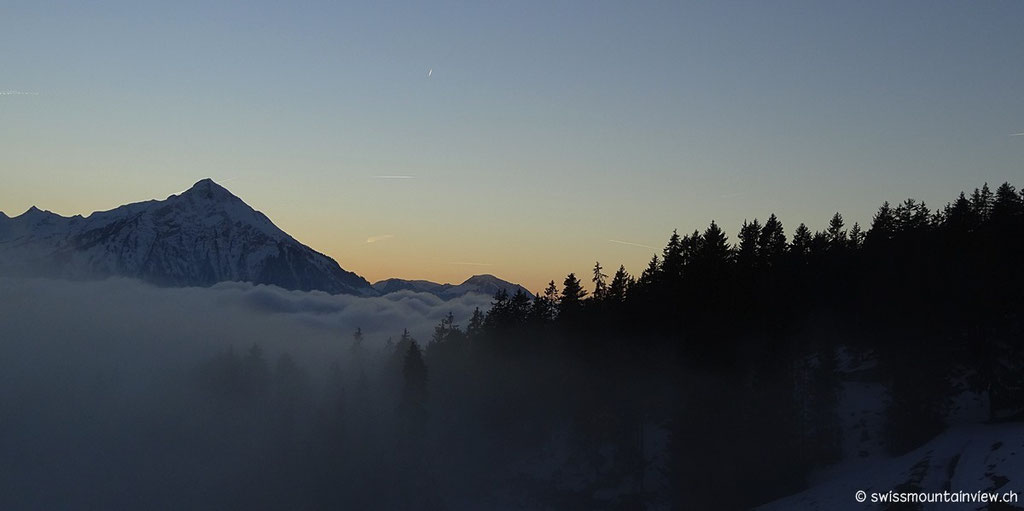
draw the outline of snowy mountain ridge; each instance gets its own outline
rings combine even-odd
[[[113,276],[135,278],[163,286],[207,286],[226,281],[242,281],[280,286],[285,289],[376,296],[404,290],[428,293],[446,300],[472,293],[492,295],[501,288],[513,295],[518,289],[531,296],[525,288],[490,275],[476,275],[457,285],[415,280],[387,279],[372,285],[362,277],[344,269],[333,259],[301,243],[276,226],[270,219],[209,178],[199,181],[186,191],[160,200],[150,200],[124,205],[110,210],[66,217],[33,206],[19,216],[11,217],[0,211],[0,275],[14,275],[82,279],[104,278]]]
[[[221,281],[243,281],[276,285],[288,289],[371,295],[377,294],[365,279],[340,267],[334,260],[302,244],[273,224],[268,218],[210,179],[203,179],[186,191],[163,200],[148,200],[82,216],[65,217],[33,207],[18,217],[0,216],[0,272],[68,278],[101,278],[111,276],[131,277],[166,286],[208,286]]]

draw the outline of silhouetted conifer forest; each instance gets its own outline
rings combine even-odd
[[[824,231],[812,232],[803,224],[787,228],[776,215],[743,223],[734,242],[714,221],[704,230],[671,237],[640,275],[606,271],[599,262],[584,279],[572,274],[535,295],[497,293],[489,311],[441,321],[431,339],[413,340],[406,331],[377,362],[366,351],[360,331],[346,341],[353,354],[346,367],[336,367],[336,386],[327,390],[336,407],[317,411],[331,415],[307,440],[328,450],[297,444],[282,455],[282,473],[307,473],[305,453],[317,451],[316,476],[300,478],[318,489],[316,502],[347,501],[370,506],[391,487],[397,507],[435,509],[458,506],[459,499],[435,479],[455,477],[462,493],[504,492],[517,499],[559,509],[642,509],[653,502],[681,508],[744,508],[802,490],[809,470],[840,460],[837,361],[839,348],[878,359],[877,378],[888,386],[885,445],[892,454],[907,452],[942,431],[955,377],[990,395],[992,420],[1009,420],[1024,409],[1024,340],[1021,317],[1024,282],[1024,198],[1008,183],[991,192],[987,185],[934,211],[915,199],[879,207],[869,227],[848,226],[837,212]],[[294,414],[313,398],[298,369],[285,357],[271,369],[257,352],[227,353],[201,368],[202,382],[217,406],[285,408],[270,432],[290,431]],[[644,444],[656,427],[668,434],[663,488],[649,481],[653,462]],[[554,445],[568,450],[561,467],[530,471],[531,459]],[[619,492],[611,502],[594,497],[609,487]],[[373,431],[346,432],[349,421]],[[276,477],[256,487],[290,483]],[[376,413],[377,421],[348,420]],[[583,487],[566,483],[574,476],[585,482]],[[371,404],[369,395],[392,397]]]

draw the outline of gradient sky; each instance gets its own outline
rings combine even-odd
[[[608,240],[662,247],[673,227],[687,233],[717,219],[733,239],[740,222],[776,212],[790,233],[800,221],[821,229],[834,211],[865,223],[880,203],[914,196],[935,207],[984,182],[1024,184],[1024,136],[1010,136],[1024,131],[1024,2],[576,2],[340,3],[233,2],[59,2],[7,0],[0,7],[0,210],[14,216],[33,205],[69,216],[179,192],[205,176],[214,178],[301,241],[336,258],[342,266],[375,281],[389,276],[459,282],[473,273],[493,273],[535,289],[572,271],[588,275],[596,258],[610,271],[621,263],[638,273],[655,250]]]

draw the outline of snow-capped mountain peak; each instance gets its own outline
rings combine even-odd
[[[197,182],[190,188],[181,194],[182,197],[187,197],[216,202],[232,200],[241,200],[225,188],[215,182],[210,178],[204,178]]]
[[[0,218],[0,272],[78,278],[100,278],[110,276],[134,277],[163,285],[205,286],[224,281],[245,281],[278,285],[287,289],[318,290],[334,293],[376,294],[367,281],[355,274],[344,270],[332,259],[303,245],[273,224],[269,219],[211,179],[203,179],[184,192],[159,200],[139,202],[86,216],[64,217],[33,207],[16,218]]]
[[[15,218],[19,218],[26,222],[39,222],[62,217],[61,216],[47,210],[42,210],[33,205],[23,213]]]

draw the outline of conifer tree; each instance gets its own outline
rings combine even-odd
[[[560,301],[559,291],[553,279],[544,290],[544,296],[547,306],[547,318],[552,320],[556,318],[558,310],[558,305]]]
[[[478,307],[476,307],[467,326],[466,335],[471,339],[477,339],[482,333],[484,326],[485,317]]]
[[[684,236],[681,242],[683,258],[683,264],[684,268],[692,263],[697,259],[700,248],[703,242],[703,238],[698,230],[694,230],[694,232],[687,236]]]
[[[737,248],[737,261],[740,267],[749,270],[755,270],[760,266],[759,262],[760,258],[760,244],[762,227],[756,218],[751,222],[744,221],[739,231],[738,236],[740,242]]]
[[[865,234],[859,225],[856,221],[850,230],[849,235],[849,247],[855,250],[860,249],[864,244]]]
[[[773,212],[769,217],[762,228],[758,244],[760,248],[760,259],[767,264],[772,264],[780,258],[786,251],[787,247],[787,243],[782,224]]]
[[[349,347],[349,357],[346,368],[351,375],[359,374],[363,369],[365,354],[365,348],[363,344],[364,336],[360,326],[356,328],[352,335],[352,341]]]
[[[454,314],[450,311],[447,315],[442,318],[439,324],[435,326],[434,333],[431,339],[431,344],[439,344],[447,341],[453,332],[458,329],[458,325],[455,324]]]
[[[581,302],[587,293],[583,288],[578,278],[573,273],[569,273],[563,283],[563,287],[559,302],[559,315],[562,316],[576,314],[581,308]]]
[[[1007,182],[1005,182],[997,188],[991,210],[991,217],[993,221],[1003,225],[1018,219],[1022,213],[1022,202],[1014,187]]]
[[[701,237],[697,256],[702,266],[706,270],[720,270],[731,260],[731,251],[725,234],[714,220],[712,221]]]
[[[543,293],[536,293],[530,311],[530,318],[535,322],[546,322],[554,319],[557,312],[557,307],[558,291],[552,279]]]
[[[643,271],[637,281],[637,285],[642,288],[649,288],[659,281],[660,271],[660,262],[657,255],[653,255],[647,266]]]
[[[604,299],[607,291],[607,285],[606,283],[607,275],[602,272],[603,268],[599,262],[596,262],[593,271],[593,276],[592,281],[594,284],[594,290],[592,294],[592,299],[598,302]]]
[[[894,213],[896,224],[896,231],[899,233],[922,232],[930,227],[932,218],[928,209],[925,204],[912,198],[908,198],[902,204],[898,205]]]
[[[428,371],[419,344],[410,338],[403,360],[402,374],[403,378],[402,405],[415,414],[420,414],[427,399],[427,387]]]
[[[508,310],[508,320],[511,325],[519,325],[525,323],[529,315],[531,305],[531,301],[528,295],[521,289],[517,289],[509,301]]]
[[[506,288],[500,288],[496,291],[491,304],[491,308],[485,316],[484,322],[485,328],[490,331],[494,331],[502,329],[511,324],[513,318],[510,301]]]
[[[812,239],[812,235],[810,231],[804,223],[801,223],[794,232],[794,235],[790,251],[795,255],[801,258],[804,258],[808,256],[810,252]]]
[[[682,240],[675,229],[673,232],[666,246],[663,251],[661,269],[664,276],[669,282],[677,281],[682,278],[684,264]]]
[[[888,201],[885,201],[876,213],[873,218],[871,227],[866,236],[866,241],[872,243],[882,242],[890,240],[894,237],[897,230],[897,222],[895,214]]]
[[[826,232],[827,243],[830,250],[839,250],[845,248],[847,245],[848,240],[846,230],[843,229],[844,225],[844,221],[840,213],[836,212],[829,222],[829,226]]]
[[[553,304],[557,305],[559,298],[558,289],[554,281],[555,280],[551,280],[546,288],[545,287],[544,296]]]
[[[626,270],[621,264],[620,268],[616,271],[608,288],[606,299],[613,303],[620,303],[625,300],[631,278]]]
[[[350,346],[350,351],[353,356],[355,360],[361,359],[363,351],[363,345],[364,335],[360,327],[356,327],[358,328],[353,332],[351,345]]]
[[[950,205],[946,205],[944,216],[944,225],[955,232],[964,233],[974,230],[979,225],[979,220],[971,203],[966,197],[964,192],[960,192],[958,198]]]
[[[815,231],[811,239],[810,248],[811,257],[820,256],[828,251],[830,246],[828,236],[825,232],[819,231]]]
[[[976,188],[972,194],[970,202],[975,215],[981,223],[989,220],[993,203],[993,196],[986,181],[980,190]]]

